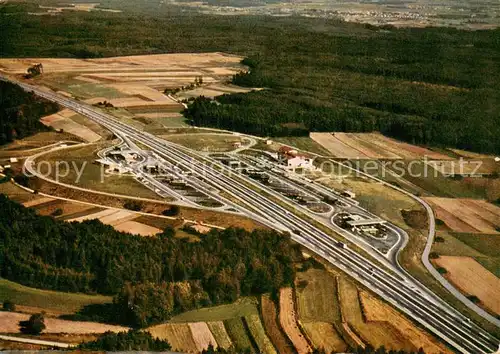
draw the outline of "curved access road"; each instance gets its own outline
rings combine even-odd
[[[428,214],[429,226],[427,242],[421,258],[423,265],[436,280],[459,300],[470,309],[480,316],[497,326],[500,327],[500,320],[496,318],[472,302],[460,292],[439,273],[429,261],[429,256],[434,241],[436,228],[434,211],[426,201],[419,197],[399,187],[378,178],[356,169],[333,160],[331,161],[344,167],[352,170],[400,192],[410,197],[422,205]],[[397,251],[395,259],[400,270],[411,276],[416,282],[416,279],[407,272],[399,263],[399,254],[407,244],[405,243]]]

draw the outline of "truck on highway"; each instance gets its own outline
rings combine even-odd
[[[336,246],[344,249],[348,247],[347,246],[345,243],[341,242],[336,242],[335,246],[336,244]]]

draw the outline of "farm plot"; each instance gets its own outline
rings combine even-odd
[[[300,329],[296,314],[293,296],[293,288],[282,288],[280,291],[280,310],[279,314],[281,326],[295,347],[298,354],[309,353],[312,349]]]
[[[432,205],[439,219],[443,221],[450,229],[457,232],[472,233],[488,233],[493,234],[497,233],[497,228],[500,227],[500,208],[483,200],[467,199],[437,198],[431,197],[425,199]]]
[[[327,353],[331,353],[332,352],[336,353],[345,352],[348,348],[346,344],[331,323],[323,322],[304,322],[303,327],[306,334],[316,348],[324,348]]]
[[[208,327],[213,335],[217,343],[218,347],[220,347],[224,349],[226,349],[230,348],[233,344],[229,335],[227,332],[223,322],[221,321],[217,321],[215,322],[207,322]]]
[[[239,352],[244,352],[249,349],[251,350],[254,349],[252,343],[250,339],[243,323],[242,318],[233,318],[225,321],[224,320],[224,324],[231,339],[235,346],[235,349]]]
[[[61,130],[76,136],[88,142],[95,142],[101,139],[101,136],[85,126],[78,123],[70,118],[77,113],[75,113],[66,109],[61,112],[44,117],[40,119],[42,123],[53,128],[57,130]]]
[[[437,160],[448,160],[452,157],[425,148],[397,141],[377,133],[346,133],[337,132],[333,133],[311,133],[310,137],[329,151],[334,156],[340,158],[381,159],[419,159],[425,157]]]
[[[193,339],[199,352],[200,352],[207,348],[211,345],[215,348],[217,348],[217,343],[208,326],[205,322],[196,322],[188,324],[192,333]]]
[[[56,218],[63,219],[67,216],[76,215],[72,218],[76,218],[79,215],[84,215],[99,211],[99,208],[89,205],[77,203],[56,199],[51,202],[41,203],[43,204],[38,203],[34,206],[30,206],[35,209],[38,214],[43,215],[48,215],[52,216]],[[22,204],[26,207],[28,207],[27,203]]]
[[[500,299],[500,279],[486,269],[474,259],[470,257],[440,256],[438,259],[434,260],[437,265],[444,268],[448,271],[445,276],[463,292],[467,295],[474,295],[478,297],[483,306],[497,314],[500,314],[500,302],[497,300]]]
[[[272,342],[280,354],[291,354],[295,353],[292,343],[288,339],[283,332],[278,321],[278,315],[276,307],[274,302],[270,299],[269,295],[263,295],[261,299],[261,313],[266,331],[270,338]]]
[[[252,336],[259,350],[259,353],[268,354],[277,354],[276,350],[266,334],[261,322],[259,315],[252,315],[245,317],[245,321]]]
[[[106,224],[113,226],[116,230],[133,234],[138,234],[144,236],[152,236],[161,232],[162,230],[133,220],[139,216],[139,214],[127,210],[119,209],[113,209],[109,208],[98,212],[80,216],[73,219],[66,220],[70,222],[73,221],[81,222],[87,220],[97,219]]]
[[[499,167],[493,158],[489,159],[457,160],[440,160],[442,161],[430,160],[427,163],[442,174],[448,176],[460,175],[463,176],[480,177],[484,175],[491,175],[499,172]]]
[[[426,353],[447,353],[451,351],[431,336],[411,323],[410,321],[388,305],[365,292],[361,292],[360,297],[365,317],[368,322],[387,322],[399,330],[400,334],[409,341],[410,341],[414,348],[418,348],[422,347]]]
[[[298,273],[296,280],[296,289],[298,314],[301,321],[309,321],[332,322],[340,320],[340,311],[336,299],[336,280],[334,276],[324,270],[310,269],[308,271]]]
[[[344,278],[341,278],[339,290],[339,297],[343,316],[346,322],[354,332],[364,343],[368,343],[377,348],[383,345],[388,349],[404,350],[410,352],[415,350],[412,344],[400,334],[397,328],[386,322],[365,322],[364,320],[357,287],[351,282]]]
[[[75,293],[69,293],[38,289],[24,286],[14,282],[4,279],[0,279],[0,302],[7,300],[11,300],[15,299],[16,305],[38,309],[38,313],[42,309],[49,313],[62,314],[71,314],[76,312],[86,305],[95,304],[112,303],[112,297],[99,295],[91,295]]]
[[[189,324],[172,324],[168,323],[151,327],[146,330],[154,337],[168,341],[171,345],[173,351],[177,351],[193,353],[197,353],[198,349],[197,345],[193,337],[191,329]]]
[[[79,334],[102,333],[109,331],[116,332],[127,331],[128,328],[120,326],[109,325],[93,322],[84,322],[63,320],[47,317],[46,316],[45,321],[46,328],[44,333],[56,333]],[[30,315],[12,312],[8,312],[0,311],[0,332],[5,333],[20,333],[19,322],[24,321],[29,319]]]
[[[212,321],[222,321],[251,315],[258,314],[257,301],[254,297],[243,297],[230,304],[208,307],[185,312],[171,318],[170,322],[189,322]]]
[[[106,100],[117,108],[122,108],[134,113],[181,112],[184,106],[162,92],[166,89],[182,88],[194,83],[197,78],[202,77],[203,85],[189,92],[181,90],[180,95],[187,97],[203,95],[213,96],[231,92],[248,92],[250,89],[224,84],[225,79],[246,68],[240,63],[241,57],[219,53],[184,53],[182,54],[166,54],[89,59],[62,59],[46,58],[24,59],[0,59],[0,65],[7,74],[18,75],[26,72],[27,68],[35,62],[43,64],[44,72],[43,78],[34,78],[35,82],[46,86],[54,90],[95,104]],[[72,124],[65,121],[59,120],[53,123],[64,129],[72,129]],[[114,109],[108,111],[114,115],[119,113]]]

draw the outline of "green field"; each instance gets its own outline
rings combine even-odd
[[[110,145],[106,143],[97,143],[50,152],[39,157],[35,163],[42,161],[50,163],[51,172],[48,177],[56,180],[56,166],[59,162],[59,177],[57,181],[79,187],[109,193],[128,195],[144,198],[162,200],[162,198],[151,190],[141,184],[129,175],[125,175],[106,173],[106,168],[93,162],[98,158],[97,152],[102,149]],[[41,174],[47,172],[47,167],[41,164],[40,169]],[[64,165],[65,161],[69,165]],[[79,171],[83,171],[80,176]]]
[[[442,236],[445,242],[435,242],[431,250],[441,255],[458,256],[467,256],[473,258],[498,277],[500,277],[500,257],[498,253],[498,245],[500,241],[500,235],[476,234],[448,232],[438,232],[438,236]]]
[[[223,321],[228,333],[231,338],[236,350],[239,352],[243,352],[248,348],[252,349],[253,347],[252,343],[248,336],[247,332],[242,321],[242,318],[238,317]]]
[[[186,312],[171,318],[170,322],[196,322],[201,321],[205,322],[212,321],[222,321],[257,314],[259,313],[257,307],[258,303],[256,299],[252,297],[240,298],[235,302],[230,304],[204,308]]]
[[[276,351],[273,345],[269,339],[262,324],[259,314],[247,316],[246,315],[245,320],[252,336],[256,343],[260,353],[267,354],[276,354]]]
[[[203,134],[199,133],[197,134],[188,134],[182,135],[178,134],[172,135],[165,135],[161,137],[164,139],[199,151],[220,152],[224,152],[234,150],[233,143],[237,142],[245,144],[244,139],[238,136],[227,134],[220,135],[218,134]]]
[[[404,166],[404,172],[403,179],[419,187],[431,195],[439,197],[460,198],[487,198],[486,186],[477,185],[476,180],[490,180],[485,178],[472,178],[454,179],[443,175],[430,166],[426,166],[423,161],[407,161]]]
[[[305,151],[321,155],[325,155],[327,156],[331,155],[331,153],[313,140],[309,137],[296,137],[290,136],[292,137],[283,137],[273,138],[274,141],[287,145],[289,145]]]
[[[83,307],[90,304],[111,303],[112,297],[97,295],[91,295],[43,290],[28,287],[0,278],[0,302],[7,300],[11,300],[17,305],[41,308],[47,311],[62,313],[75,313]]]

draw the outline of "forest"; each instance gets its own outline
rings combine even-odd
[[[101,352],[103,351],[107,352],[120,351],[149,351],[164,352],[168,351],[172,348],[168,342],[152,337],[150,333],[136,330],[130,330],[127,332],[122,332],[116,333],[110,332],[106,332],[93,341],[81,343],[78,347],[79,350],[96,352],[97,351]]]
[[[240,85],[266,89],[246,94],[237,94],[218,98],[219,106],[199,98],[185,112],[194,124],[225,128],[264,136],[305,135],[311,131],[377,131],[409,142],[432,146],[449,146],[481,152],[500,153],[500,93],[497,88],[500,83],[500,30],[466,31],[449,28],[408,28],[378,27],[332,20],[296,17],[280,18],[257,16],[220,16],[182,13],[175,7],[156,7],[140,1],[123,13],[66,13],[62,16],[29,16],[25,14],[34,5],[20,2],[0,5],[0,57],[80,57],[85,58],[154,53],[219,51],[242,55],[251,72],[235,75],[233,82]]]
[[[15,139],[20,139],[39,131],[49,130],[38,120],[43,116],[54,113],[58,110],[57,104],[45,100],[25,91],[18,86],[4,81],[0,81],[0,145],[11,142]]]
[[[304,135],[311,131],[377,131],[409,142],[432,146],[449,146],[481,152],[500,153],[500,90],[500,30],[467,31],[450,28],[407,28],[379,27],[324,19],[296,17],[230,16],[201,15],[192,12],[182,13],[173,6],[154,7],[154,1],[139,1],[125,7],[124,13],[84,13],[68,12],[61,16],[27,16],[34,4],[18,2],[0,5],[0,57],[105,57],[119,55],[219,51],[241,55],[251,72],[237,75],[232,79],[235,84],[266,89],[260,91],[217,98],[220,106],[198,98],[186,112],[194,124],[233,129],[253,134],[274,136],[287,135]],[[112,6],[121,6],[115,1]]]
[[[176,238],[174,229],[168,229],[154,237],[147,238],[116,231],[113,227],[96,220],[69,223],[42,216],[10,200],[4,194],[0,197],[0,276],[27,286],[71,292],[99,293],[115,295],[114,306],[110,311],[119,315],[118,322],[140,327],[166,320],[174,314],[198,307],[232,302],[241,296],[274,292],[281,287],[292,285],[295,275],[295,264],[303,259],[298,246],[291,242],[290,236],[267,230],[246,231],[241,229],[214,230],[202,237],[198,243]]]

